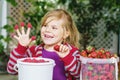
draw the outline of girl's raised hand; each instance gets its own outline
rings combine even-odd
[[[54,49],[61,58],[62,58],[68,55],[70,51],[68,46],[66,45],[60,44],[62,45],[56,45],[55,44]]]
[[[13,36],[18,42],[19,44],[23,46],[27,46],[31,43],[32,39],[31,37],[30,39],[30,31],[32,27],[32,26],[29,22],[27,26],[28,27],[26,33],[24,27],[24,23],[23,22],[20,24],[21,28],[20,30],[18,25],[14,25],[16,26],[14,28],[17,34]]]

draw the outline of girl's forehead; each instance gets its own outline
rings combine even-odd
[[[64,21],[62,20],[64,19],[59,19],[55,17],[50,17],[46,19],[45,24],[51,24],[49,23],[59,24],[60,25],[61,24],[62,25]]]

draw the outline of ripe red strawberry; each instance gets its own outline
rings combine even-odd
[[[98,51],[100,51],[104,54],[105,53],[105,49],[103,48],[102,48]]]
[[[87,75],[88,76],[92,76],[92,71],[90,70],[86,73]]]
[[[87,53],[91,53],[91,52],[95,51],[95,48],[91,46],[88,46],[86,49]]]
[[[99,71],[101,71],[103,69],[102,65],[98,65],[97,67],[96,65],[96,69]]]
[[[105,59],[108,57],[104,54],[103,54],[99,57]]]
[[[99,58],[102,54],[102,52],[98,50],[97,53]]]
[[[91,53],[91,55],[93,58],[97,58],[98,57],[97,52],[96,53],[95,51]]]
[[[22,27],[24,27],[24,22],[21,22],[20,25]]]
[[[97,75],[96,74],[93,78],[93,80],[99,80],[99,76]]]
[[[88,58],[92,58],[92,55],[90,54],[88,54]]]
[[[54,50],[59,51],[60,45],[55,45],[54,48]]]
[[[82,50],[80,54],[81,56],[86,57],[87,57],[87,52],[84,50]]]
[[[114,72],[115,70],[115,66],[114,65],[110,65],[110,72]]]
[[[110,51],[106,51],[105,53],[108,58],[110,58],[111,54],[110,55]]]
[[[32,27],[31,23],[28,23],[27,26],[28,28],[32,28]]]

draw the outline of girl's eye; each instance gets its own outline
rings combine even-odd
[[[52,25],[52,29],[59,29],[57,27],[53,26]]]
[[[47,27],[47,24],[44,24],[43,27]]]

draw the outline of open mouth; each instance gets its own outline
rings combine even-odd
[[[53,38],[53,36],[46,34],[43,36],[46,38]]]

